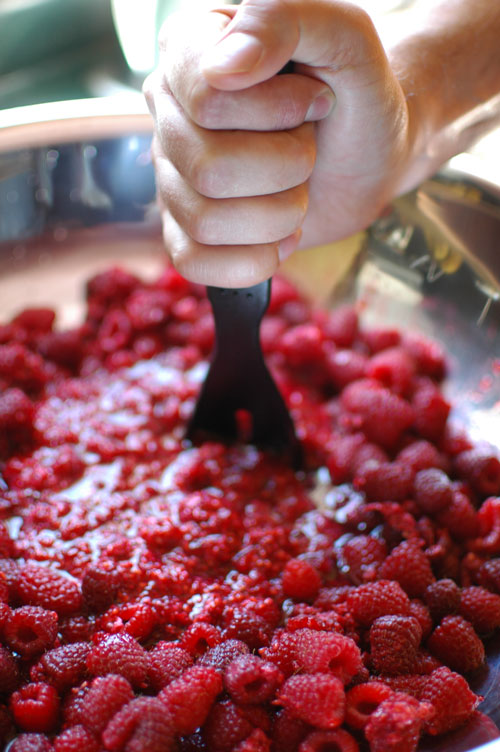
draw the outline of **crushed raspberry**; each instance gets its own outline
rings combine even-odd
[[[429,560],[419,544],[413,541],[403,541],[392,551],[379,568],[378,575],[384,579],[397,581],[410,597],[418,597],[422,595],[427,587],[435,580]]]
[[[10,699],[10,708],[16,724],[25,731],[42,733],[52,731],[57,724],[59,713],[59,698],[56,689],[51,685],[41,682],[34,682],[26,685],[13,693]]]
[[[353,736],[343,729],[338,729],[331,731],[313,731],[303,740],[299,747],[299,752],[320,752],[331,749],[337,752],[359,752],[359,746]]]
[[[31,658],[38,655],[53,646],[57,636],[58,617],[56,613],[37,606],[24,606],[13,610],[8,616],[3,627],[4,639],[8,647],[18,653],[24,658]]]
[[[104,676],[110,673],[115,673],[124,677],[135,687],[142,687],[147,685],[147,654],[140,644],[129,634],[123,632],[121,633],[105,635],[90,651],[87,657],[87,667],[90,674],[96,676]]]
[[[309,562],[303,560],[293,559],[288,561],[283,571],[282,580],[282,584],[284,593],[287,597],[307,601],[313,600],[317,595],[321,586],[321,578],[317,571]]]
[[[287,679],[282,686],[274,703],[285,707],[290,714],[320,729],[332,729],[340,726],[344,718],[345,712],[345,695],[343,683],[336,677],[330,674],[310,674],[293,676]]]
[[[450,407],[439,387],[446,366],[442,349],[417,333],[366,328],[351,305],[332,312],[312,308],[289,283],[277,277],[261,335],[266,357],[291,412],[304,449],[305,465],[299,473],[255,447],[208,442],[193,447],[184,436],[213,342],[214,327],[205,290],[167,268],[158,280],[146,283],[127,271],[111,268],[88,281],[86,319],[71,329],[54,329],[54,310],[28,308],[0,326],[0,519],[0,740],[11,752],[123,752],[284,752],[352,752],[369,744],[372,750],[413,749],[421,733],[445,733],[472,719],[479,699],[459,674],[483,666],[485,639],[500,629],[500,459],[496,448],[472,441],[463,429],[447,420]],[[26,713],[28,703],[39,703],[43,713]]]
[[[422,637],[422,631],[419,621],[412,616],[391,615],[380,617],[375,620],[370,628],[369,635],[372,666],[377,673],[389,675],[396,675],[414,672],[417,657],[417,653]]]
[[[483,644],[476,633],[471,623],[460,616],[451,615],[444,618],[429,638],[427,644],[432,653],[452,669],[463,673],[467,673],[478,668],[485,662],[485,652]]]
[[[272,663],[266,661],[254,655],[246,655],[235,659],[228,665],[224,673],[224,686],[235,702],[243,705],[263,703],[271,699],[284,679],[282,672]]]
[[[53,569],[32,564],[27,564],[20,569],[17,585],[17,592],[22,604],[40,606],[46,609],[55,611],[60,615],[67,615],[77,612],[81,606],[81,588],[77,581]]]
[[[209,666],[195,666],[187,669],[179,678],[174,680],[163,689],[158,696],[172,718],[172,724],[178,734],[183,735],[192,733],[204,723],[217,697],[222,692],[223,684],[220,674],[213,668]]]
[[[166,711],[164,704],[158,698],[148,697],[137,697],[129,702],[116,713],[106,727],[102,735],[105,748],[111,752],[142,752],[146,750],[150,752],[164,752],[173,742],[172,719]]]
[[[419,696],[420,700],[430,702],[434,709],[434,715],[427,721],[426,731],[433,735],[441,734],[459,727],[470,717],[482,698],[474,694],[463,677],[446,667],[442,667],[435,670],[427,677]]]
[[[370,752],[397,752],[402,749],[408,752],[415,752],[419,742],[422,728],[426,722],[433,714],[433,708],[429,702],[420,702],[404,694],[396,693],[382,701],[371,715],[365,728],[365,734],[370,744]]]

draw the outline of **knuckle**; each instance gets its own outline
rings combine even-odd
[[[187,220],[185,228],[191,238],[199,243],[206,245],[211,245],[217,242],[214,230],[214,224],[213,217],[209,200],[203,199],[197,203],[196,210],[191,212]]]
[[[200,126],[208,129],[216,127],[219,108],[217,104],[218,94],[212,89],[204,81],[198,80],[194,82],[189,94],[188,105],[189,115],[196,124]]]

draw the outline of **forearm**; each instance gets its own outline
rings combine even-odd
[[[401,192],[412,188],[435,171],[448,158],[465,149],[484,133],[500,123],[500,2],[493,0],[423,0],[413,9],[400,13],[391,26],[381,26],[379,30],[385,45],[389,59],[405,93],[410,114],[414,157],[401,184]]]

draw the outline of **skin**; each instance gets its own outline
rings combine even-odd
[[[145,81],[144,92],[156,125],[153,150],[166,247],[176,268],[186,277],[199,283],[233,287],[255,284],[273,274],[282,260],[295,250],[338,240],[367,227],[393,198],[417,186],[447,160],[500,121],[500,4],[487,0],[424,0],[413,10],[396,15],[389,26],[376,28],[370,17],[353,3],[336,0],[245,0],[240,6],[169,17],[160,34],[160,67]],[[290,59],[294,65],[293,72],[277,75]]]

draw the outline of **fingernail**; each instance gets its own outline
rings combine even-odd
[[[308,110],[305,119],[306,122],[316,121],[324,118],[329,115],[333,108],[335,101],[335,97],[330,88],[326,89],[313,101]]]
[[[241,73],[248,72],[253,69],[261,57],[263,49],[262,45],[258,39],[245,33],[238,32],[234,32],[225,37],[213,47],[204,53],[201,63],[203,69],[221,73]]]
[[[278,255],[280,262],[285,261],[297,248],[303,231],[299,229],[291,235],[285,238],[279,242],[278,249]]]

